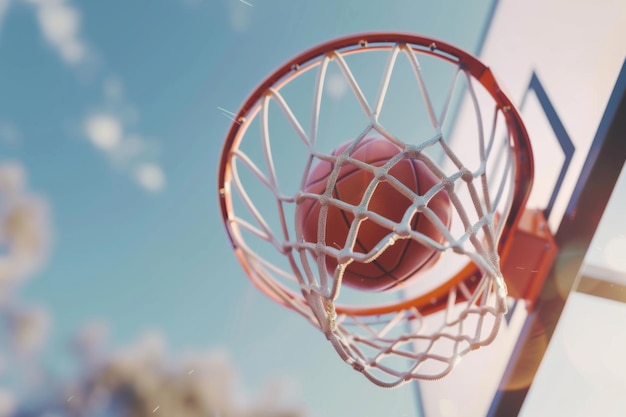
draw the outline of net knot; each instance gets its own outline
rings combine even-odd
[[[441,179],[441,182],[445,191],[449,194],[454,193],[455,186],[453,181],[449,178],[447,177],[445,177]]]
[[[343,265],[349,263],[349,262],[354,260],[353,252],[348,248],[344,247],[338,251],[336,258],[339,265]]]
[[[374,167],[373,170],[373,174],[377,181],[379,182],[383,182],[387,181],[387,169],[383,166],[381,167]]]
[[[418,212],[423,212],[427,204],[426,200],[423,196],[419,195],[415,195],[413,199],[413,205],[417,211]]]
[[[471,171],[465,167],[462,167],[460,170],[461,175],[461,179],[467,183],[471,183],[473,181],[474,177]]]
[[[352,363],[352,365],[353,369],[359,372],[363,372],[365,369],[364,365],[356,361]]]

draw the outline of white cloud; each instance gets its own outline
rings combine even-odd
[[[77,10],[65,0],[26,0],[36,6],[38,20],[43,36],[50,45],[55,48],[64,61],[70,64],[75,65],[81,63],[86,56],[87,48],[80,35],[80,16]]]
[[[135,172],[135,178],[138,184],[148,191],[155,192],[161,191],[165,185],[165,176],[160,166],[153,163],[143,163],[138,166]]]
[[[144,138],[137,134],[125,134],[125,124],[121,117],[105,111],[101,111],[90,114],[84,121],[84,134],[94,146],[104,153],[114,167],[123,171],[130,171],[136,183],[146,190],[152,192],[158,192],[164,189],[166,181],[165,174],[162,169],[155,161],[158,155],[158,148],[155,143]]]
[[[136,135],[132,135],[125,138],[118,146],[111,150],[110,154],[113,161],[116,165],[122,166],[130,163],[141,156],[145,149],[145,141],[140,137]]]
[[[85,132],[90,141],[98,148],[107,151],[113,150],[121,144],[123,133],[121,123],[117,118],[109,114],[103,113],[95,114],[88,117],[85,123]]]
[[[138,135],[127,135],[128,124],[137,120],[138,110],[124,98],[124,86],[121,80],[109,74],[101,80],[105,109],[89,115],[83,122],[82,130],[84,134],[97,149],[105,153],[112,165],[123,170],[129,170],[138,184],[148,191],[157,192],[165,187],[165,175],[161,167],[154,162],[156,145]],[[67,64],[80,69],[87,68],[96,56],[88,47],[80,32],[81,18],[79,10],[73,6],[70,0],[23,0],[34,7],[43,37],[57,52]],[[21,136],[17,130],[3,125],[0,120],[0,142],[16,142]],[[8,3],[7,0],[0,0],[0,19],[4,9]]]

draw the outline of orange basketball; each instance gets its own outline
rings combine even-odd
[[[390,289],[432,266],[438,258],[440,252],[410,239],[399,239],[372,262],[366,263],[354,261],[347,266],[343,276],[343,284],[360,290],[377,291]],[[356,206],[360,204],[366,189],[373,178],[373,174],[347,162],[342,166],[332,193],[333,197]],[[389,173],[418,195],[422,195],[440,181],[422,161],[415,159],[402,159],[390,169]],[[412,202],[387,182],[379,182],[368,205],[368,210],[399,223]],[[385,138],[366,138],[356,147],[351,156],[355,159],[380,167],[402,150]],[[326,222],[326,245],[340,248],[344,246],[354,215],[329,204]],[[318,219],[321,207],[317,199],[305,199],[296,208],[296,221],[301,223],[304,241],[317,243]],[[360,225],[354,252],[367,253],[392,231],[366,218]],[[325,192],[327,180],[334,166],[331,162],[322,161],[314,167],[307,179],[306,192],[320,195]],[[429,201],[428,207],[433,210],[442,222],[449,226],[451,218],[451,204],[447,193],[442,190]],[[425,216],[415,213],[410,227],[442,244],[444,238],[438,230]],[[337,265],[336,259],[328,256],[325,261],[328,272],[332,275]],[[345,144],[332,153],[337,155],[344,151],[350,144]]]

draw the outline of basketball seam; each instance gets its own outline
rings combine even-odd
[[[404,246],[398,262],[394,268],[392,275],[397,284],[398,284],[404,281],[396,277],[395,271],[402,262],[411,244],[416,243],[410,238]],[[410,160],[410,165],[414,175],[415,181],[416,191],[417,195],[421,195],[421,184],[419,180],[419,176],[416,170],[416,167],[412,160]],[[414,225],[412,221],[411,226],[413,230],[418,230],[419,228],[421,217],[418,212],[414,218]],[[422,262],[419,266],[416,266],[406,278],[405,280],[412,276],[416,271],[422,267],[426,263]]]
[[[411,242],[409,239],[409,242],[405,242],[400,255],[398,264],[393,268],[389,270],[387,269],[377,260],[375,260],[370,263],[374,265],[381,271],[381,275],[377,276],[367,276],[351,271],[349,272],[353,275],[367,280],[377,280],[384,277],[389,277],[395,282],[382,289],[386,289],[394,286],[404,281],[405,280],[396,276],[395,272],[405,255]],[[416,191],[419,195],[420,192],[420,185],[415,166],[412,162],[412,160],[408,160],[414,175]],[[349,228],[351,223],[348,219],[344,210],[340,210],[341,215],[345,222],[347,227]],[[364,252],[366,249],[365,247],[357,237],[356,243]],[[337,198],[340,199],[339,192],[335,184],[333,188]],[[357,169],[341,177],[342,180],[357,171]],[[424,263],[422,263],[414,269],[409,276],[419,269]],[[416,229],[419,222],[419,217],[415,217],[417,222],[413,228]],[[386,160],[388,159],[382,159],[370,162],[370,164]]]

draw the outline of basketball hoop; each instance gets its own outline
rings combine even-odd
[[[272,300],[304,316],[326,336],[343,360],[379,386],[392,387],[414,379],[436,379],[445,376],[465,353],[492,342],[507,310],[507,289],[501,270],[501,255],[510,252],[532,183],[533,161],[528,136],[516,109],[497,84],[490,70],[473,56],[444,42],[406,33],[369,33],[344,37],[313,48],[287,62],[264,81],[245,102],[234,119],[223,148],[219,173],[219,198],[224,221],[236,254],[251,281]],[[390,182],[413,200],[402,223],[381,219],[367,207],[370,196],[352,206],[329,195],[305,193],[306,178],[321,160],[339,166],[347,161],[375,171],[377,180]],[[402,239],[411,239],[440,253],[438,264],[388,293],[362,293],[342,287],[342,274],[352,261],[372,262],[389,247]],[[305,199],[317,199],[327,206],[339,206],[364,218],[373,218],[390,229],[389,237],[366,254],[353,245],[337,247],[321,238],[316,242],[306,241],[295,213]],[[389,173],[393,163],[375,167],[353,159],[350,150],[374,134],[399,147],[398,159],[421,160],[440,180],[427,192],[417,194],[394,182]],[[447,191],[454,215],[450,225],[428,218],[446,239],[438,243],[416,230],[407,230],[405,219],[428,210],[427,205],[434,192]],[[452,119],[473,117],[475,132],[454,132]],[[336,260],[337,268],[329,272],[323,266],[328,256]],[[332,151],[347,140],[351,145],[337,155]],[[320,231],[327,218],[320,216]],[[377,88],[369,88],[375,78]]]

